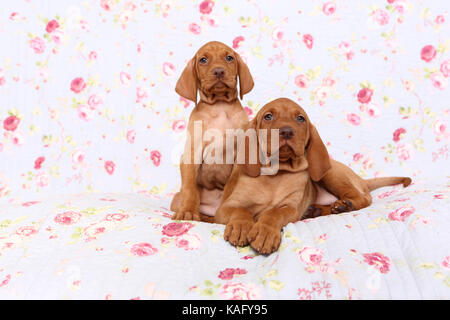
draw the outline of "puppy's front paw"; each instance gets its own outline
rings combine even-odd
[[[269,254],[277,250],[280,244],[281,240],[281,234],[280,230],[259,222],[254,224],[247,237],[250,244],[257,252],[264,254]]]
[[[253,226],[254,222],[249,220],[231,220],[226,226],[224,234],[224,239],[226,240],[235,246],[244,246],[248,245],[247,235]]]
[[[173,221],[174,220],[190,220],[199,221],[201,220],[198,211],[194,210],[180,210],[176,212],[175,212],[173,216],[171,217]]]
[[[332,214],[336,214],[346,212],[353,211],[354,209],[354,207],[351,201],[349,200],[336,200],[331,206],[331,212]]]

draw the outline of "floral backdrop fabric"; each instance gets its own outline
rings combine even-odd
[[[450,1],[379,0],[361,1],[246,1],[116,0],[78,1],[21,0],[3,2],[0,10],[0,203],[17,203],[24,199],[64,193],[99,192],[138,192],[152,194],[171,194],[180,186],[178,164],[184,141],[187,119],[194,105],[174,92],[176,80],[187,62],[201,45],[212,40],[223,41],[239,53],[247,63],[255,80],[255,88],[241,101],[251,118],[268,101],[283,96],[295,100],[306,109],[334,158],[347,164],[363,177],[390,175],[409,175],[414,179],[443,177],[448,174],[450,43]]]

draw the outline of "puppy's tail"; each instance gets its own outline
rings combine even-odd
[[[403,187],[407,187],[413,181],[408,177],[380,177],[382,178],[377,178],[369,179],[365,180],[366,184],[370,191],[386,186],[391,186],[399,184],[403,184]]]

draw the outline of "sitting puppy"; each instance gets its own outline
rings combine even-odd
[[[319,199],[324,206],[331,206],[352,198],[337,199],[340,193],[331,194],[314,182],[329,176],[326,181],[330,182],[338,176],[346,175],[347,187],[351,190],[358,190],[362,193],[381,186],[400,183],[409,184],[410,178],[384,178],[363,180],[341,163],[330,159],[327,150],[315,128],[311,123],[305,111],[293,101],[285,98],[280,98],[265,105],[247,127],[260,131],[262,129],[279,129],[279,150],[271,150],[271,144],[262,145],[258,137],[258,149],[265,149],[268,157],[277,157],[279,162],[278,172],[274,175],[260,175],[261,171],[264,167],[261,163],[251,164],[247,155],[250,150],[249,139],[245,139],[244,147],[246,155],[245,163],[235,165],[231,176],[224,190],[221,204],[216,213],[215,222],[227,225],[223,237],[233,245],[243,246],[249,243],[257,251],[263,254],[269,254],[278,249],[281,239],[281,230],[287,223],[298,221],[318,210],[311,206]]]
[[[223,142],[223,163],[213,163],[205,161],[213,144],[214,137],[208,139],[204,137],[207,130],[219,132],[223,140],[227,129],[235,129],[244,127],[248,122],[248,116],[238,99],[252,90],[254,83],[248,67],[234,50],[222,43],[213,41],[202,46],[188,63],[181,75],[176,86],[176,92],[183,97],[192,101],[196,104],[190,116],[187,129],[189,134],[185,147],[180,166],[181,176],[181,188],[172,201],[170,209],[175,212],[171,219],[180,220],[199,220],[212,222],[212,217],[220,203],[224,186],[230,176],[234,161],[228,164],[225,158],[230,154],[234,154],[235,144],[229,145]],[[200,92],[200,100],[197,104],[197,92]],[[239,93],[237,86],[239,76]]]

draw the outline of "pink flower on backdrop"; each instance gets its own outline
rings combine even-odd
[[[8,131],[15,131],[17,128],[20,122],[20,119],[16,116],[13,115],[8,117],[3,121],[3,128]]]
[[[218,277],[223,280],[229,280],[233,279],[234,276],[237,275],[247,274],[247,272],[245,269],[235,268],[227,268],[222,271],[221,270]]]
[[[436,15],[435,22],[437,24],[443,24],[445,21],[445,17],[442,15],[438,15],[437,17]]]
[[[446,60],[441,63],[440,70],[443,76],[445,77],[449,77],[450,75],[450,59],[448,60]]]
[[[131,80],[131,75],[123,71],[121,73],[120,71],[119,77],[121,84],[126,87],[130,86]]]
[[[363,158],[363,155],[360,153],[355,153],[353,156],[353,161],[357,162],[358,161]]]
[[[88,100],[88,104],[91,109],[95,109],[100,106],[103,105],[103,99],[101,95],[97,94],[93,94],[89,96]]]
[[[154,150],[150,152],[150,158],[153,163],[155,166],[159,166],[161,161],[161,158],[162,156],[160,152],[156,150]]]
[[[136,103],[140,103],[143,100],[148,97],[148,93],[146,89],[141,87],[137,87],[136,92]]]
[[[233,49],[237,49],[241,46],[242,42],[246,39],[242,36],[237,36],[239,37],[234,38],[232,44]]]
[[[421,59],[427,62],[428,62],[432,61],[435,57],[437,53],[437,52],[433,45],[425,45],[421,50]]]
[[[284,33],[282,29],[278,27],[276,27],[272,32],[272,38],[274,41],[278,41],[282,40],[282,39],[284,35]]]
[[[119,222],[125,219],[128,219],[129,217],[129,215],[121,213],[111,213],[113,214],[108,214],[105,216],[105,220],[108,221]]]
[[[51,33],[56,30],[60,26],[57,20],[52,20],[48,22],[46,26],[46,31],[49,33]]]
[[[42,157],[39,157],[35,160],[34,165],[34,169],[38,170],[41,169],[42,165],[45,160],[45,157],[41,156]]]
[[[433,125],[433,129],[434,133],[438,135],[442,135],[446,133],[446,122],[445,122],[442,120],[439,119],[435,121]]]
[[[361,124],[361,119],[357,114],[351,113],[347,115],[347,120],[353,125],[357,126]]]
[[[13,145],[20,146],[24,144],[25,143],[25,139],[24,135],[18,132],[14,132],[11,137],[11,143],[12,141]]]
[[[36,54],[40,54],[44,52],[45,50],[45,44],[44,40],[39,37],[36,37],[30,40],[30,46],[34,51]]]
[[[323,256],[323,252],[319,249],[306,246],[307,247],[305,247],[298,251],[298,255],[301,261],[308,265],[315,266],[320,264],[322,260]]]
[[[184,120],[177,120],[173,122],[172,126],[172,130],[176,132],[181,132],[185,130],[186,126],[186,121]]]
[[[67,212],[60,213],[55,216],[54,221],[59,224],[68,225],[74,224],[78,222],[81,218],[83,216],[79,213],[72,211],[65,211]]]
[[[249,117],[253,115],[253,110],[247,106],[245,107],[244,108],[245,111]]]
[[[389,272],[390,268],[390,259],[386,256],[378,252],[373,252],[375,253],[367,253],[363,254],[364,260],[364,262],[370,265],[375,267],[380,273],[385,274]]]
[[[437,89],[442,90],[446,88],[448,84],[448,82],[446,78],[439,72],[435,72],[430,76],[430,80],[434,88],[435,87]]]
[[[163,73],[167,76],[172,76],[175,72],[175,67],[172,63],[168,62],[164,62],[163,65]]]
[[[37,233],[38,233],[38,231],[35,227],[31,226],[22,226],[24,227],[20,227],[14,232],[18,235],[21,236],[28,237]]]
[[[128,129],[127,136],[127,141],[132,144],[135,142],[136,132],[134,129],[130,129],[129,131]]]
[[[181,248],[185,250],[195,250],[201,247],[202,242],[200,237],[196,234],[185,234],[183,235],[175,238],[175,245],[179,248]]]
[[[324,3],[322,7],[322,10],[325,15],[331,15],[335,13],[336,9],[336,4],[333,2],[326,2],[328,3]]]
[[[92,61],[97,59],[98,57],[98,55],[96,51],[91,51],[89,54],[88,58]]]
[[[372,103],[370,103],[366,108],[366,110],[367,114],[371,117],[378,117],[381,113],[379,108],[376,104]]]
[[[104,167],[106,171],[109,175],[112,175],[114,173],[115,167],[115,163],[113,161],[109,161],[109,160],[104,162]]]
[[[381,9],[376,9],[378,10],[373,11],[371,15],[372,15],[373,20],[379,24],[381,26],[385,25],[389,23],[389,16],[387,12],[385,10]]]
[[[214,6],[214,2],[210,0],[206,0],[202,2],[201,2],[199,6],[199,9],[202,14],[207,14],[211,13]]]
[[[310,82],[309,77],[303,74],[299,74],[301,75],[296,76],[294,80],[295,84],[299,87],[302,88],[307,88],[309,86]]]
[[[44,172],[39,172],[39,173],[35,175],[35,177],[36,185],[39,187],[44,187],[48,186],[49,182],[49,176]]]
[[[40,201],[29,201],[22,203],[22,206],[27,207],[29,207],[36,204],[40,203]]]
[[[197,35],[201,33],[201,28],[198,24],[194,23],[190,23],[192,24],[189,24],[188,28],[190,32],[196,35]]]
[[[399,159],[405,161],[409,159],[414,155],[414,151],[412,146],[408,143],[403,143],[405,144],[397,144],[396,151],[396,153]]]
[[[261,295],[259,287],[258,287],[252,283],[242,284],[244,283],[231,283],[229,282],[222,286],[222,290],[220,293],[221,298],[227,300],[250,300],[259,299]]]
[[[153,255],[154,254],[158,252],[158,249],[154,247],[149,243],[143,243],[134,244],[131,248],[130,250],[133,255],[140,256],[140,257]]]
[[[86,88],[86,84],[83,78],[79,77],[72,79],[70,86],[71,91],[72,91],[77,94],[81,92]]]
[[[395,130],[393,134],[393,140],[394,142],[398,142],[406,132],[406,129],[402,128],[399,128]]]
[[[369,88],[363,88],[358,92],[357,97],[358,101],[361,103],[366,104],[370,102],[373,94],[373,90]]]
[[[191,223],[187,222],[181,223],[175,222],[171,222],[171,223],[164,225],[161,233],[169,237],[180,236],[188,232],[194,225]]]
[[[108,11],[110,11],[112,10],[115,3],[115,0],[102,0],[100,1],[100,5],[104,10]]]
[[[404,206],[399,208],[394,211],[389,213],[389,219],[395,221],[399,221],[404,222],[409,216],[415,212],[415,208],[411,206]]]
[[[313,36],[309,34],[305,34],[304,36],[303,34],[303,41],[305,45],[306,45],[308,49],[312,49],[314,42]]]
[[[93,117],[93,110],[87,106],[82,104],[79,104],[77,108],[79,118],[80,118],[83,120],[88,121],[92,119]]]
[[[83,162],[85,158],[85,153],[81,150],[76,150],[71,154],[72,162],[75,164],[79,164],[83,163]]]
[[[446,256],[442,262],[441,263],[442,266],[446,269],[450,270],[450,256]]]

